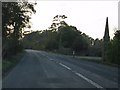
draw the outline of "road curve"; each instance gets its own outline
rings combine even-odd
[[[68,56],[55,54],[42,51],[32,50],[26,50],[26,53],[18,65],[3,79],[2,86],[4,88],[104,88],[102,89],[109,88],[118,88],[118,70],[117,68],[104,65],[93,62],[85,61],[81,60],[77,60],[79,59]]]

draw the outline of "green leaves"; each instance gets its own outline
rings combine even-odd
[[[2,2],[2,37],[4,38],[3,41],[3,46],[5,46],[3,49],[3,51],[7,54],[3,54],[8,56],[12,54],[7,53],[10,52],[12,53],[13,51],[13,54],[17,52],[18,52],[21,47],[21,44],[20,39],[21,39],[23,34],[22,31],[23,33],[22,29],[25,27],[30,27],[29,24],[30,21],[29,20],[31,16],[31,13],[34,12],[35,12],[34,7],[34,5],[30,3],[26,2]],[[9,49],[6,49],[4,48],[8,48]],[[9,41],[10,43],[8,43]],[[7,43],[8,45],[6,45]],[[10,45],[8,44],[12,44]]]
[[[67,17],[64,15],[56,15],[53,19],[53,24],[52,22],[51,28],[50,28],[47,30],[40,31],[34,32],[25,36],[23,40],[24,49],[25,48],[30,48],[35,49],[42,50],[57,51],[62,53],[63,52],[65,54],[71,54],[73,49],[76,53],[84,53],[81,55],[88,55],[101,56],[101,50],[100,52],[101,48],[101,42],[103,41],[99,40],[95,40],[84,33],[83,33],[74,26],[68,25],[64,20]],[[63,18],[63,21],[62,19]]]
[[[120,30],[117,30],[115,33],[115,37],[114,35],[113,40],[111,40],[108,44],[106,48],[106,51],[104,52],[105,56],[104,54],[105,58],[104,56],[105,60],[105,62],[109,63],[116,64],[120,65]]]
[[[64,15],[55,15],[57,16],[53,17],[53,22],[51,26],[49,28],[50,30],[57,31],[60,26],[66,26],[68,24],[64,21],[67,17]]]

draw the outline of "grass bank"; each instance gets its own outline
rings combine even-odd
[[[113,67],[117,67],[120,68],[120,65],[109,62],[100,62],[103,64],[108,65]]]
[[[2,60],[2,75],[4,79],[4,75],[5,76],[11,71],[9,70],[13,70],[11,69],[16,66],[20,60],[21,60],[25,53],[25,51],[23,51],[19,53],[14,56],[12,56],[9,58]]]
[[[97,57],[87,56],[74,56],[81,59],[91,60],[95,60],[100,61],[103,59],[101,57]]]
[[[103,62],[101,57],[97,57],[85,56],[75,56],[75,58],[77,58],[81,60],[84,60],[91,61],[99,63],[110,66],[115,67],[120,67],[118,64],[116,64],[108,62]]]

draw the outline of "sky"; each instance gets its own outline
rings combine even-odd
[[[43,1],[37,0],[37,5],[35,7],[36,10],[36,14],[33,14],[32,17],[31,21],[32,23],[32,27],[31,29],[35,31],[36,30],[44,30],[49,28],[52,23],[53,17],[57,15],[65,15],[68,17],[65,20],[68,25],[76,26],[78,30],[83,31],[81,32],[85,33],[91,37],[95,39],[98,38],[100,39],[103,38],[104,33],[105,29],[106,17],[108,17],[109,26],[109,30],[111,38],[114,36],[115,28],[118,28],[118,0],[110,1],[88,1],[74,0],[76,1],[71,0],[67,0],[65,1],[61,0],[57,1],[53,0],[46,1],[48,0]]]

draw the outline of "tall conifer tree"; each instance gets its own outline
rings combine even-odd
[[[104,62],[107,58],[107,53],[108,45],[110,41],[109,30],[108,18],[107,16],[106,20],[105,33],[104,32],[103,43],[103,60]]]

